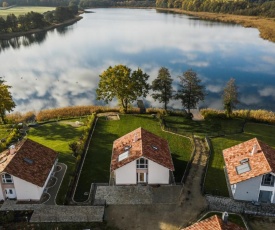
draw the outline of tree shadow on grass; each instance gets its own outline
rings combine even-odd
[[[180,156],[174,153],[172,153],[172,158],[175,170],[174,173],[175,182],[178,183],[180,183],[186,169],[188,162],[180,159]]]
[[[65,141],[69,140],[74,139],[81,136],[83,132],[83,128],[76,128],[69,125],[62,124],[56,123],[50,123],[52,124],[48,124],[41,126],[35,127],[30,129],[29,133],[33,136],[37,136],[42,137],[47,140],[56,140]]]

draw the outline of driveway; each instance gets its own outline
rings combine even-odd
[[[46,193],[50,195],[50,198],[43,204],[50,205],[56,205],[56,197],[62,182],[67,169],[67,167],[66,165],[62,163],[58,163],[55,170],[54,175],[53,177],[56,179],[55,183],[46,189]],[[48,182],[48,184],[47,187],[49,184]]]
[[[198,219],[202,212],[206,209],[207,205],[205,198],[201,195],[201,180],[207,160],[208,154],[201,139],[196,139],[196,150],[193,162],[185,184],[179,190],[175,185],[173,193],[173,199],[168,196],[167,200],[173,201],[169,203],[165,203],[166,193],[161,190],[157,190],[161,192],[152,196],[148,192],[144,193],[146,195],[145,204],[126,204],[127,196],[123,201],[123,194],[121,197],[123,203],[114,202],[110,205],[105,209],[105,219],[109,226],[115,226],[120,229],[124,230],[131,229],[149,230],[153,229],[174,230],[187,226]],[[134,195],[136,191],[132,191],[130,195]],[[106,194],[107,202],[110,194]],[[162,197],[155,199],[155,203],[152,197]],[[139,197],[138,201],[142,200]]]

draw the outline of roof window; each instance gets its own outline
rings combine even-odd
[[[123,153],[118,156],[118,161],[121,161],[127,158],[128,158],[129,154],[129,151],[127,151]]]
[[[241,159],[240,164],[243,164],[249,162],[249,158],[246,158],[242,160]]]
[[[28,158],[24,158],[24,161],[29,164],[33,164],[35,162],[33,160]]]
[[[152,145],[151,146],[154,150],[158,150],[158,148],[156,146]]]
[[[241,174],[247,172],[251,170],[249,163],[249,162],[245,163],[244,163],[236,167],[236,170],[238,174]]]
[[[127,146],[126,147],[125,145],[124,150],[128,150],[133,146],[129,145]]]

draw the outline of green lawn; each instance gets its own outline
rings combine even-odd
[[[59,204],[63,204],[66,192],[69,184],[70,176],[73,172],[75,164],[75,159],[72,155],[72,153],[69,148],[68,143],[74,140],[78,140],[81,135],[82,135],[84,126],[76,128],[68,124],[61,122],[53,122],[36,127],[29,130],[27,137],[52,149],[59,153],[58,159],[59,157],[59,162],[65,163],[68,168],[62,184],[59,191],[56,202]],[[69,121],[74,121],[73,119]]]
[[[18,6],[16,7],[15,7],[3,10],[0,10],[0,17],[4,17],[2,18],[6,19],[6,16],[10,14],[14,14],[17,18],[19,15],[23,15],[27,13],[32,11],[34,12],[43,13],[49,11],[55,10],[55,7],[44,7],[26,6]]]
[[[106,121],[105,118],[100,118],[97,123],[89,149],[87,154],[78,185],[75,196],[75,201],[82,201],[88,198],[84,196],[84,192],[89,191],[91,183],[98,182],[108,183],[110,174],[110,164],[112,149],[112,145],[114,140],[139,127],[141,127],[167,140],[168,140],[173,159],[175,170],[174,174],[176,181],[180,181],[190,157],[192,150],[192,145],[189,139],[176,135],[164,132],[161,129],[158,120],[148,115],[121,115],[119,121]]]
[[[0,127],[0,141],[2,138],[6,138],[10,132],[11,130],[8,128],[4,128]]]
[[[241,134],[233,135],[211,139],[213,148],[213,153],[210,159],[209,166],[206,177],[205,186],[204,188],[206,193],[210,193],[219,195],[224,196],[229,196],[228,191],[225,179],[224,168],[223,170],[224,164],[223,156],[222,154],[222,150],[230,147],[255,137],[271,146],[271,147],[275,148],[275,139],[273,138],[275,134],[275,126],[269,126],[264,124],[250,123],[245,124],[245,132]]]
[[[242,131],[242,129],[244,122],[242,119],[216,119],[197,121],[190,120],[179,116],[166,116],[168,117],[164,117],[164,119],[166,127],[172,131],[176,132],[181,134],[190,136],[193,133],[197,135],[204,136],[206,135],[211,136],[216,136],[226,134],[238,133]]]

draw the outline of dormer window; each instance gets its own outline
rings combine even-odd
[[[13,180],[11,175],[9,174],[3,174],[2,177],[2,182],[5,183],[13,183]]]
[[[271,174],[265,174],[267,175],[263,175],[262,181],[261,185],[264,186],[274,186],[274,176]]]
[[[137,165],[137,169],[147,169],[148,167],[148,160],[144,158],[140,158],[136,161]]]

